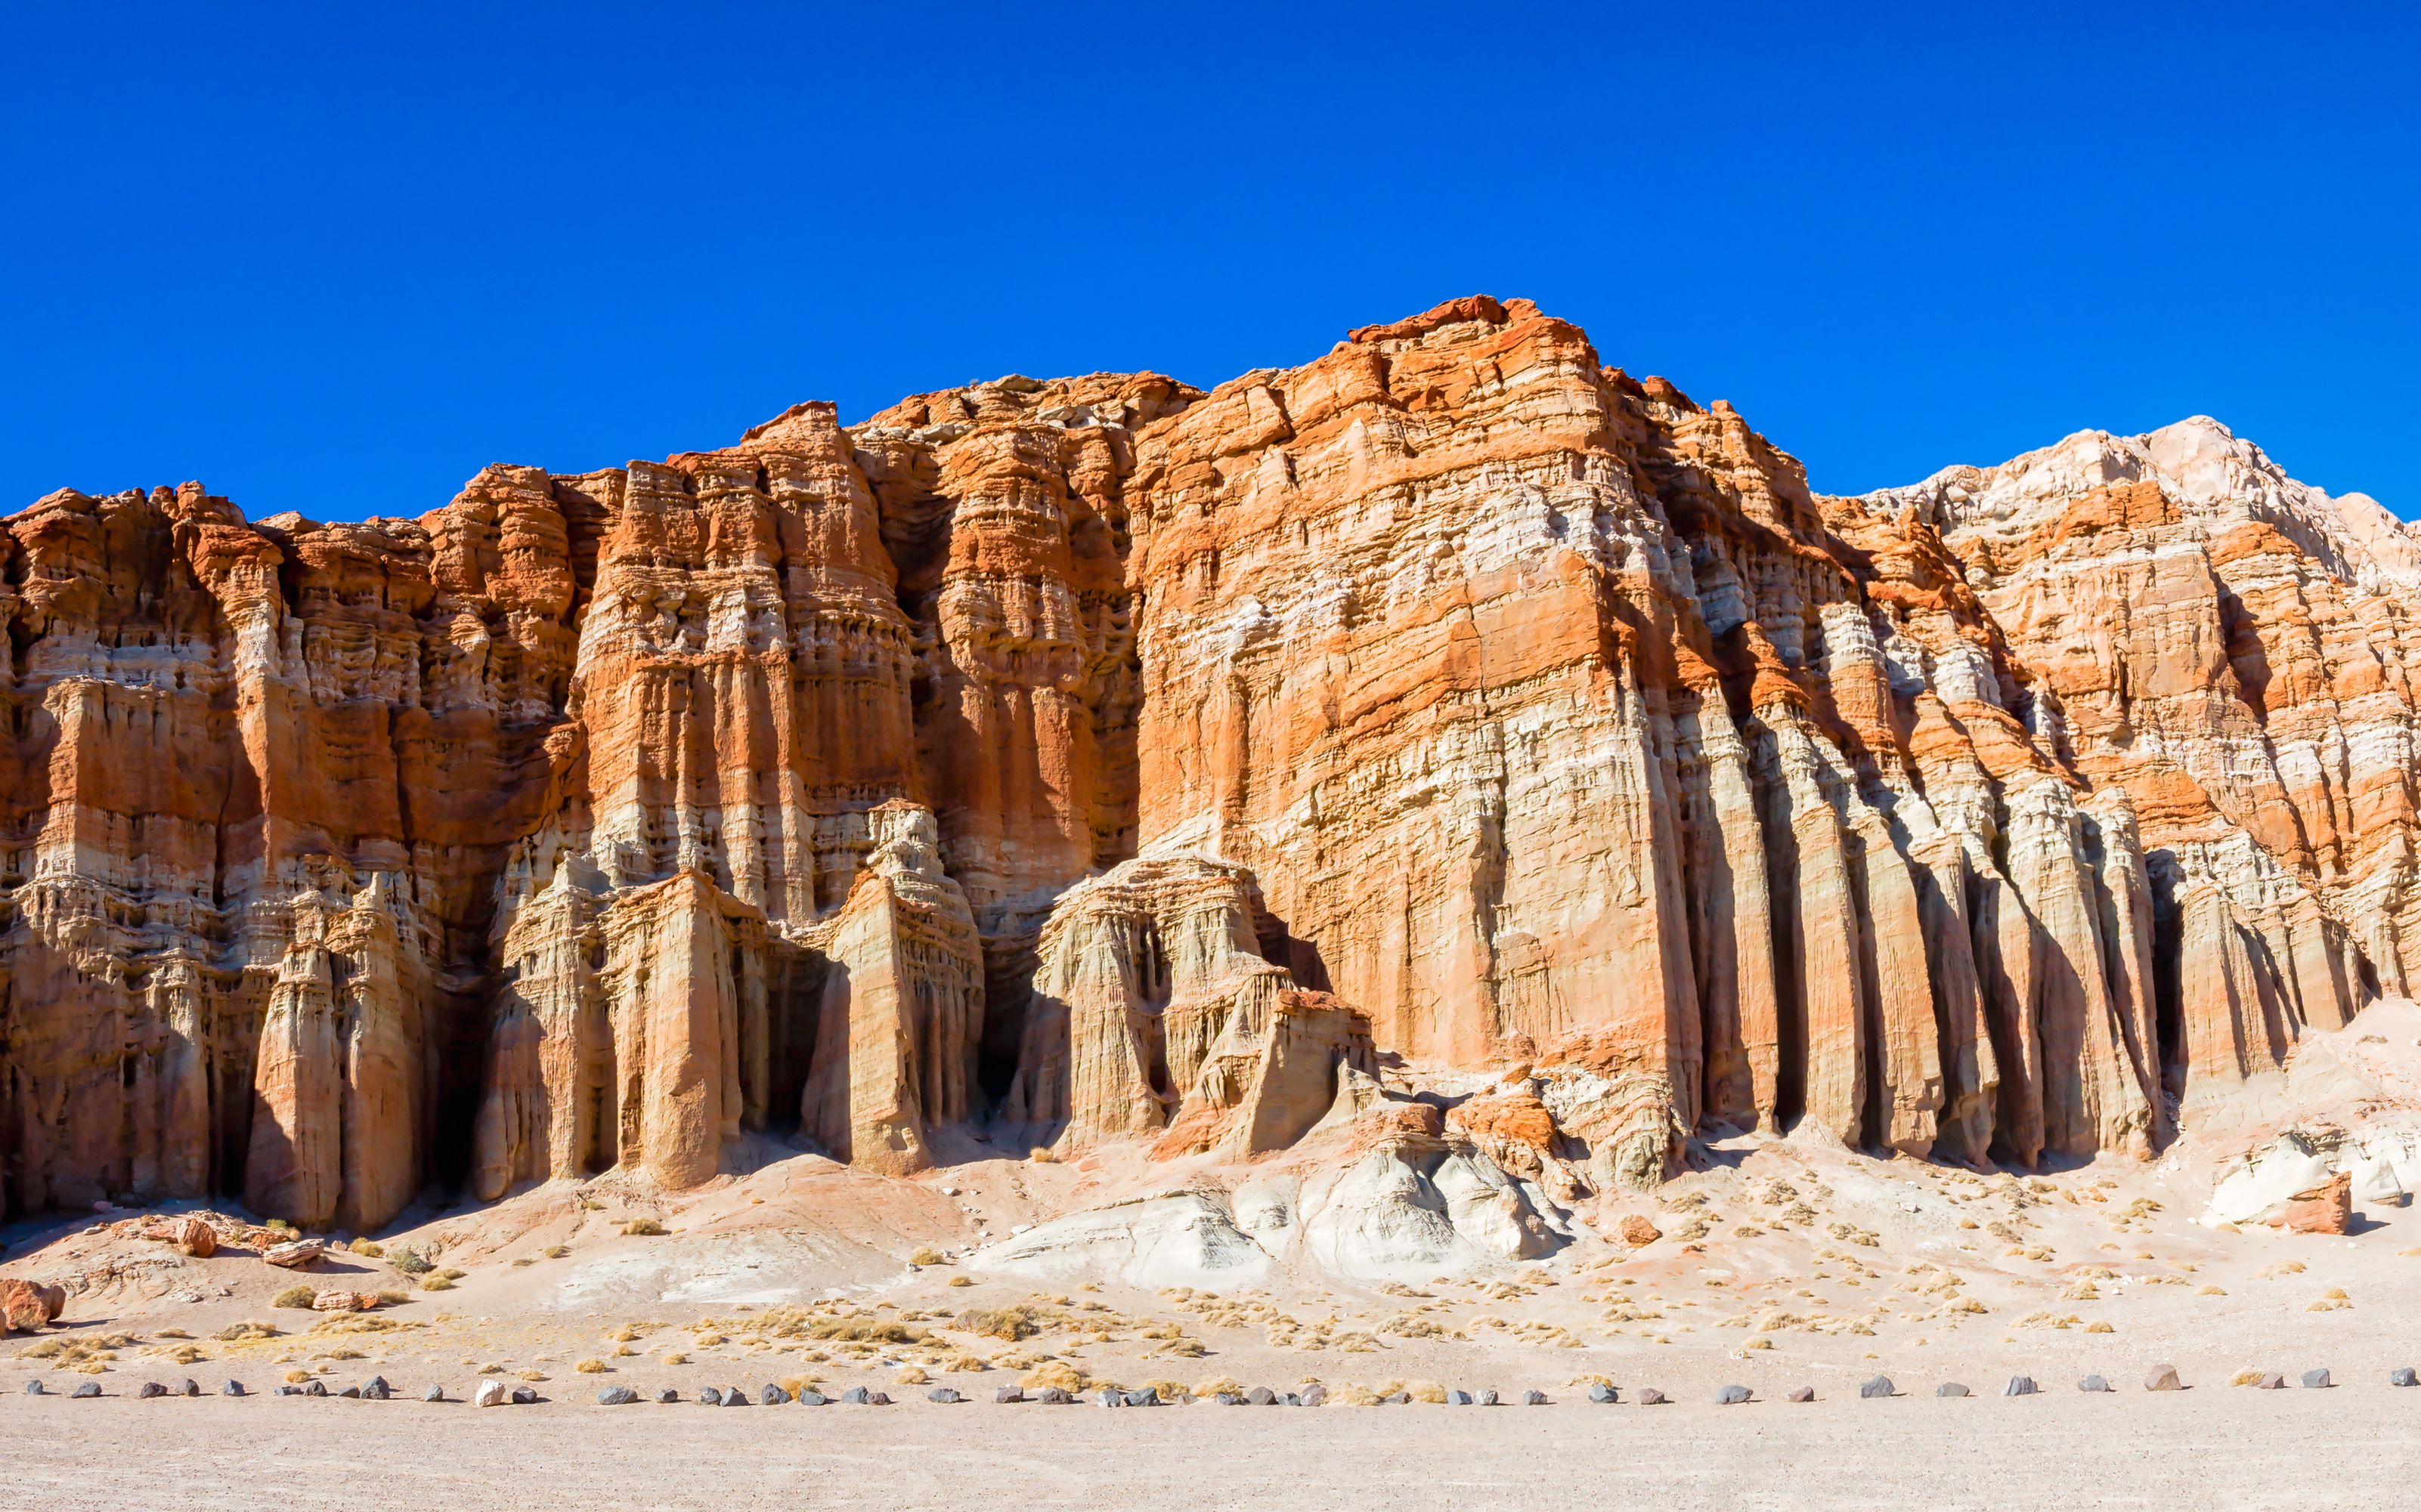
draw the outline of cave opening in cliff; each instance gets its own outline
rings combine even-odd
[[[769,951],[765,979],[764,1095],[760,1115],[762,1131],[778,1139],[795,1139],[803,1128],[803,1099],[813,1068],[820,1008],[829,964],[820,953],[777,946]]]

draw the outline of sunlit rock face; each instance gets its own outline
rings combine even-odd
[[[898,1175],[951,1159],[963,1131],[1067,1150],[1132,1140],[1163,1160],[1256,1160],[1328,1133],[1387,1180],[1442,1181],[1492,1214],[1454,1242],[1523,1253],[1544,1193],[1661,1179],[1696,1131],[1788,1129],[1864,1148],[1980,1162],[2150,1149],[2373,995],[2421,974],[2412,761],[2421,540],[2367,500],[2307,490],[2212,422],[2101,436],[1861,499],[1824,498],[1732,409],[1604,366],[1584,333],[1521,302],[1466,298],[1206,393],[1152,374],[1001,381],[915,397],[854,427],[803,403],[726,448],[574,476],[497,465],[419,521],[247,520],[200,488],[44,498],[4,522],[8,662],[0,672],[0,1191],[8,1209],[224,1193],[302,1224],[375,1228],[432,1190],[479,1197],[622,1167],[674,1188],[793,1147]],[[1402,1128],[1407,1098],[1458,1076],[1496,1087],[1483,1110],[1386,1155],[1352,1130]]]

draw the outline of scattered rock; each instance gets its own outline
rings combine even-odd
[[[801,1391],[796,1399],[799,1405],[814,1407],[827,1405],[830,1399],[821,1393],[811,1388],[805,1388]]]
[[[1660,1390],[1652,1388],[1643,1388],[1639,1395],[1639,1404],[1644,1406],[1662,1405],[1667,1402],[1668,1398]]]
[[[1605,1404],[1613,1404],[1618,1402],[1618,1393],[1617,1388],[1601,1383],[1594,1383],[1589,1386],[1586,1398],[1593,1403]]]
[[[1634,1248],[1639,1248],[1654,1242],[1663,1237],[1661,1230],[1648,1219],[1640,1214],[1630,1214],[1623,1218],[1619,1226],[1619,1236],[1624,1243]]]
[[[1221,1392],[1214,1395],[1214,1400],[1218,1405],[1232,1406],[1248,1405],[1244,1396],[1241,1393]]]
[[[247,1390],[241,1381],[229,1378],[222,1383],[221,1395],[230,1397],[241,1397],[248,1395]]]
[[[263,1260],[272,1266],[293,1270],[308,1269],[318,1264],[324,1255],[324,1246],[318,1239],[304,1239],[272,1245],[262,1255]]]
[[[330,1313],[351,1313],[373,1310],[378,1304],[378,1299],[374,1294],[343,1289],[321,1290],[315,1295],[312,1306],[315,1311]]]
[[[55,1320],[64,1307],[65,1292],[61,1288],[17,1278],[0,1279],[0,1333],[13,1331],[33,1332]]]
[[[1306,1407],[1320,1407],[1324,1405],[1327,1397],[1326,1388],[1322,1385],[1315,1383],[1304,1390],[1300,1395],[1300,1405]]]
[[[2078,1390],[2088,1393],[2107,1393],[2114,1390],[2105,1379],[2099,1375],[2088,1375],[2080,1381]]]
[[[844,1390],[839,1400],[846,1405],[868,1405],[870,1401],[870,1395],[867,1387],[854,1386]]]
[[[1878,1376],[1862,1383],[1858,1394],[1862,1399],[1888,1398],[1896,1395],[1895,1383],[1887,1377]]]
[[[1499,1395],[1492,1388],[1479,1392],[1476,1404],[1485,1407],[1492,1407],[1499,1405]]]
[[[878,1390],[869,1392],[867,1399],[868,1404],[874,1406],[885,1406],[892,1405],[892,1399],[883,1392]]]
[[[677,1389],[672,1387],[663,1387],[656,1392],[653,1399],[657,1404],[664,1405],[677,1404],[680,1398]]]
[[[761,1388],[758,1397],[759,1404],[768,1406],[788,1405],[791,1399],[789,1395],[783,1387],[776,1383],[767,1383]]]
[[[1969,1389],[1962,1384],[1955,1382],[1948,1382],[1938,1386],[1936,1395],[1941,1398],[1953,1398],[1965,1397],[1970,1395]]]
[[[945,1386],[934,1388],[928,1393],[929,1401],[945,1405],[956,1405],[963,1402],[967,1399],[954,1389]]]
[[[1271,1389],[1264,1387],[1253,1387],[1245,1394],[1247,1402],[1251,1405],[1262,1406],[1273,1405],[1276,1399],[1275,1395]]]
[[[97,1398],[102,1395],[98,1383],[88,1381],[78,1385],[70,1394],[71,1398]]]
[[[328,1394],[325,1383],[318,1380],[313,1380],[302,1384],[300,1388],[301,1395],[313,1397],[325,1397]]]
[[[1039,1403],[1046,1405],[1069,1405],[1074,1401],[1073,1395],[1065,1389],[1054,1386],[1041,1388],[1033,1398]],[[844,1400],[848,1399],[845,1393]]]
[[[2417,1377],[2414,1368],[2409,1367],[2398,1367],[2391,1371],[2390,1380],[2391,1385],[2397,1387],[2412,1387],[2421,1383],[2421,1377]]]
[[[342,1387],[335,1395],[340,1398],[352,1399],[362,1398],[363,1391],[359,1385]]]
[[[202,1390],[196,1381],[189,1378],[182,1380],[173,1393],[189,1398],[196,1398],[203,1395]]]
[[[2148,1377],[2145,1383],[2145,1390],[2151,1392],[2184,1390],[2183,1385],[2174,1365],[2163,1364],[2156,1367]]]
[[[697,1399],[700,1405],[722,1406],[722,1393],[719,1388],[709,1386],[700,1390]]]
[[[364,1399],[384,1401],[392,1398],[392,1387],[382,1376],[375,1376],[362,1385],[361,1395]]]
[[[750,1404],[745,1393],[736,1387],[726,1387],[721,1394],[721,1405],[727,1408],[738,1407],[746,1407]]]
[[[1816,1395],[1814,1388],[1804,1386],[1795,1389],[1788,1394],[1788,1400],[1793,1403],[1813,1402]]]
[[[25,1395],[45,1395],[45,1388],[40,1379],[29,1379],[24,1384],[23,1391]]]
[[[217,1247],[217,1233],[210,1224],[197,1217],[186,1216],[174,1229],[171,1240],[181,1253],[191,1257],[207,1258],[214,1255]]]
[[[2007,1378],[2001,1395],[2005,1396],[2020,1396],[2038,1394],[2038,1385],[2031,1377],[2020,1375]]]
[[[480,1382],[473,1399],[473,1406],[482,1408],[508,1405],[511,1399],[511,1395],[501,1381],[491,1380]]]
[[[1446,1393],[1445,1404],[1453,1406],[1466,1406],[1473,1405],[1473,1398],[1468,1393],[1459,1390],[1453,1390]]]
[[[2285,1390],[2286,1382],[2283,1374],[2277,1373],[2264,1373],[2253,1383],[2256,1389],[2266,1390]]]
[[[596,1395],[597,1403],[601,1406],[630,1405],[639,1401],[638,1393],[626,1386],[617,1385],[601,1389]]]
[[[995,1393],[995,1404],[1002,1405],[1021,1403],[1027,1399],[1021,1388],[1014,1386],[1005,1386],[997,1389]]]
[[[432,1384],[425,1389],[421,1396],[422,1401],[431,1403],[439,1403],[446,1400],[442,1385]]]
[[[2329,1370],[2323,1368],[2305,1371],[2301,1378],[2301,1385],[2306,1389],[2326,1389],[2332,1386]]]
[[[1132,1407],[1154,1407],[1165,1405],[1156,1388],[1147,1387],[1126,1393],[1126,1405]]]
[[[2340,1235],[2346,1233],[2351,1222],[2351,1173],[2339,1172],[2322,1185],[2295,1193],[2285,1205],[2275,1222],[2288,1231],[2297,1233]]]
[[[1105,1388],[1098,1393],[1096,1400],[1102,1408],[1122,1408],[1127,1406],[1126,1394],[1119,1390]]]
[[[1715,1395],[1716,1405],[1736,1405],[1749,1402],[1753,1395],[1748,1387],[1729,1383],[1720,1388]]]
[[[539,1401],[539,1396],[534,1387],[524,1385],[512,1388],[510,1394],[511,1402],[516,1405],[534,1405]]]
[[[1542,1391],[1530,1390],[1523,1393],[1523,1405],[1528,1406],[1548,1405],[1550,1400]]]
[[[169,1393],[164,1385],[156,1381],[147,1380],[140,1385],[136,1395],[139,1399],[148,1399],[166,1396]]]

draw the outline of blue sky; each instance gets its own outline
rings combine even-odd
[[[853,420],[904,394],[992,375],[1150,366],[1198,383],[1312,358],[1345,332],[1473,290],[1528,297],[1588,328],[1605,360],[1733,403],[1835,492],[1909,481],[1953,461],[1994,461],[2085,427],[2138,431],[2196,412],[2216,414],[2307,480],[2421,516],[2420,117],[2416,7],[722,7],[232,8],[16,6],[0,22],[0,511],[66,485],[95,492],[198,477],[258,517],[290,508],[331,520],[425,511],[491,460],[578,470],[721,444],[802,397],[832,398]]]

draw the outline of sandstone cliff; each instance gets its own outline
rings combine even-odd
[[[8,1208],[225,1193],[304,1224],[380,1225],[432,1187],[492,1199],[521,1184],[626,1167],[679,1188],[789,1144],[897,1175],[946,1160],[970,1130],[1009,1146],[1146,1142],[1164,1159],[1254,1160],[1329,1128],[1383,1184],[1406,1160],[1481,1205],[1431,1243],[1543,1243],[1537,1202],[1663,1177],[1700,1130],[1763,1130],[1966,1162],[2149,1151],[2198,1105],[2277,1067],[2298,1036],[2421,974],[2412,756],[2421,540],[2370,502],[2308,491],[2209,421],[2130,440],[2101,435],[1866,499],[1823,498],[1731,409],[1603,366],[1583,333],[1520,302],[1470,298],[1203,393],[1153,374],[1001,382],[914,397],[853,428],[806,403],[721,449],[574,477],[499,465],[420,521],[253,522],[199,488],[45,499],[5,522],[8,738],[0,742],[0,1187]]]

